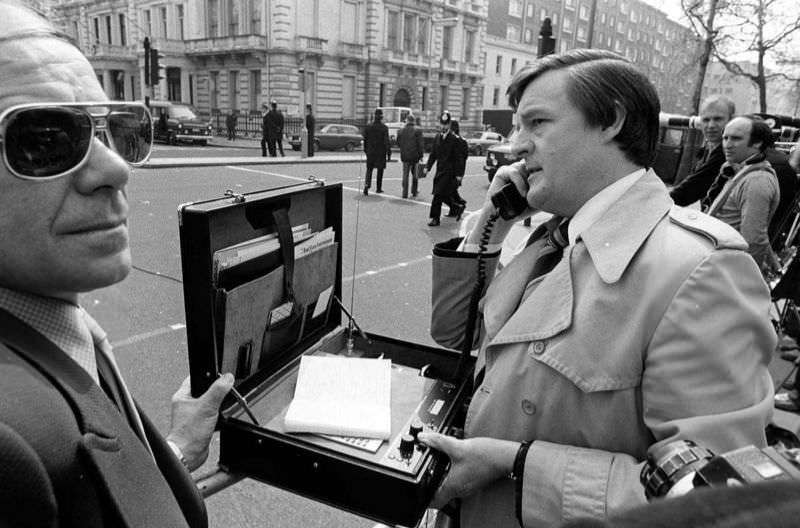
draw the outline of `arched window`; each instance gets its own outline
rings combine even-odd
[[[406,89],[402,88],[395,93],[394,99],[394,103],[393,101],[394,106],[406,106],[406,107],[410,106],[410,94]]]

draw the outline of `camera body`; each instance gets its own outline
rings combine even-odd
[[[745,485],[759,482],[786,479],[800,480],[800,449],[783,447],[779,445],[762,448],[748,446],[718,455],[690,441],[678,440],[656,449],[650,454],[640,476],[648,500],[660,497],[674,497],[682,495],[700,487],[724,487]]]

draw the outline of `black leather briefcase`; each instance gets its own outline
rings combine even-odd
[[[445,457],[413,441],[411,426],[456,435],[463,420],[465,403],[470,391],[471,363],[462,379],[451,379],[459,363],[460,353],[368,333],[351,335],[342,323],[341,287],[342,277],[342,186],[312,182],[240,195],[232,193],[218,199],[184,204],[178,209],[190,372],[194,396],[203,393],[221,371],[235,373],[235,387],[243,399],[230,395],[223,404],[218,425],[220,436],[220,466],[231,473],[250,477],[387,524],[413,527],[421,519],[449,463]],[[387,442],[286,432],[283,419],[294,392],[300,359],[303,355],[354,355],[391,358],[391,436]],[[330,233],[312,252],[304,253],[310,240],[323,233]]]

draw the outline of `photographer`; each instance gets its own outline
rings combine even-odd
[[[541,58],[515,76],[507,92],[519,126],[510,150],[522,160],[497,172],[474,229],[464,238],[438,244],[434,249],[432,335],[441,345],[460,349],[465,339],[465,322],[477,277],[479,248],[483,247],[488,286],[481,296],[475,387],[461,440],[433,433],[420,433],[420,441],[449,455],[452,464],[432,504],[440,508],[460,498],[459,520],[464,528],[483,527],[551,526],[578,517],[601,518],[646,501],[638,476],[649,449],[679,438],[691,438],[718,453],[749,444],[763,445],[772,405],[772,383],[767,367],[777,339],[768,318],[770,295],[739,233],[704,214],[674,206],[665,185],[649,167],[655,155],[660,105],[653,85],[623,57],[606,51],[580,49]],[[514,223],[541,210],[555,215],[532,233],[527,247],[495,275],[500,246]],[[528,208],[509,220],[496,217],[497,208],[488,198],[509,183],[526,198]]]

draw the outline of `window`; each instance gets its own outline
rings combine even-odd
[[[606,13],[605,12],[601,12],[600,15],[600,20],[601,24],[605,24],[607,19],[606,17]]]
[[[385,83],[380,83],[379,86],[379,106],[385,106],[384,103],[386,88],[386,87]]]
[[[511,16],[518,17],[522,17],[523,9],[522,0],[509,0],[509,4],[508,13]]]
[[[123,47],[127,45],[126,19],[124,14],[119,14],[118,17],[119,28],[120,38],[120,43]]]
[[[261,12],[262,6],[260,2],[254,2],[251,7],[251,28],[250,33],[256,35],[262,34],[261,25]],[[349,4],[345,4],[346,7]]]
[[[229,35],[234,36],[239,34],[239,15],[240,11],[239,4],[239,0],[228,0]]]
[[[492,97],[492,106],[498,106],[500,97],[500,88],[498,87],[494,87]]]
[[[532,30],[528,28],[526,28],[524,36],[525,43],[531,43],[532,41]]]
[[[496,58],[496,62],[495,73],[498,74],[502,74],[502,57],[503,56],[499,55]]]
[[[566,8],[574,9],[575,5],[575,0],[565,0],[564,4]]]
[[[470,99],[471,91],[469,87],[465,87],[462,91],[462,104],[461,115],[462,121],[468,121],[468,118],[471,105],[470,104]]]
[[[228,93],[228,97],[230,109],[234,110],[238,108],[237,100],[237,96],[239,92],[238,82],[238,78],[239,72],[235,70],[229,71]]]
[[[584,5],[580,5],[579,10],[579,17],[580,19],[585,21],[589,20],[589,11],[588,7]]]
[[[152,18],[151,11],[149,10],[144,10],[143,15],[144,13],[144,23],[145,33],[149,35],[150,34],[152,34]]]
[[[520,42],[521,38],[521,30],[519,26],[512,24],[507,24],[506,40],[513,42]]]
[[[209,89],[209,93],[210,105],[211,109],[219,109],[218,100],[218,89],[219,71],[210,71]]]
[[[108,44],[113,44],[112,33],[112,29],[111,16],[107,14],[104,18],[105,24],[105,39]]]
[[[386,47],[391,50],[396,51],[400,51],[399,34],[399,26],[400,20],[399,13],[392,11],[388,11],[387,16],[387,40]]]
[[[541,8],[540,10],[540,14],[539,18],[540,22],[543,22],[547,16],[546,12],[547,13],[545,8]]]
[[[403,50],[407,52],[413,53],[415,48],[416,16],[409,14],[404,15],[403,38]]]
[[[421,110],[424,111],[428,110],[429,105],[428,102],[428,88],[426,87],[422,87],[422,93]]]
[[[570,19],[566,17],[563,21],[562,28],[564,32],[572,32],[572,23]]]
[[[259,101],[261,93],[261,70],[251,70],[249,73],[249,82],[248,105],[249,110],[257,110],[259,107]]]
[[[207,7],[208,33],[208,37],[214,38],[219,36],[218,31],[218,0],[208,0]],[[212,109],[216,107],[212,105]]]
[[[577,38],[580,40],[584,41],[586,40],[587,32],[586,28],[582,26],[579,26],[577,30]]]
[[[427,51],[429,28],[429,19],[425,18],[420,18],[418,21],[417,46],[417,54],[421,55],[425,55]]]
[[[180,4],[176,6],[176,18],[178,33],[178,37],[181,41],[185,39],[184,10],[184,5]]]
[[[169,36],[167,26],[167,8],[162,6],[159,10],[161,35],[162,37],[166,38]]]
[[[446,110],[449,106],[448,97],[448,85],[440,85],[440,104],[442,110]]]
[[[558,13],[553,13],[552,17],[551,18],[551,22],[553,26],[557,26],[559,18],[558,17]]]
[[[512,76],[516,73],[517,69],[517,58],[512,58],[511,60],[510,71],[510,75],[512,75]]]
[[[100,43],[100,32],[99,19],[97,18],[93,18],[93,31],[94,41],[97,45],[98,44]]]
[[[527,5],[527,9],[526,14],[527,18],[533,18],[535,13],[535,10],[534,5],[532,2]]]
[[[442,52],[442,58],[449,60],[453,60],[452,52],[453,50],[453,38],[454,28],[450,26],[444,26],[443,29]]]
[[[465,48],[464,61],[468,64],[472,64],[474,61],[475,35],[474,31],[467,30],[465,33]]]

